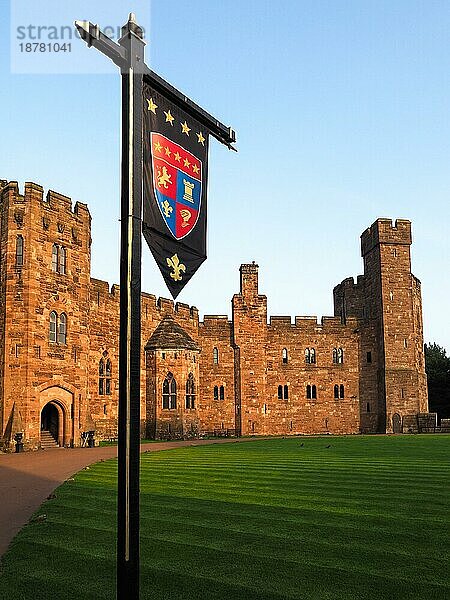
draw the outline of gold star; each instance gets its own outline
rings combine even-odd
[[[187,167],[191,166],[190,165],[190,163],[188,159],[186,157],[184,160],[184,165]]]
[[[202,133],[203,132],[200,132],[196,134],[198,138],[198,143],[201,143],[204,147],[204,143],[205,139]]]
[[[168,112],[164,111],[164,113],[166,117],[166,122],[168,122],[173,126],[174,117],[171,114],[170,110],[166,111]]]
[[[154,102],[152,98],[151,97],[149,101],[147,98],[148,106],[148,110],[152,112],[154,114],[156,114],[156,110],[157,106]]]
[[[154,143],[155,149],[156,151],[161,152],[162,150],[162,145],[158,142],[160,141],[158,141]]]
[[[192,167],[194,173],[197,174],[199,173],[199,168],[198,166],[194,164]]]
[[[174,155],[175,160],[179,162],[181,161],[181,157],[179,153],[177,151]]]
[[[168,149],[170,148],[166,146],[165,148],[164,146],[165,154],[170,157],[171,153],[170,149]]]
[[[182,129],[182,133],[184,133],[189,136],[189,131],[191,130],[188,126],[186,122],[185,120],[185,122],[181,124]]]

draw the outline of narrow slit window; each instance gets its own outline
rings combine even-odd
[[[105,372],[105,365],[104,360],[102,357],[99,362],[99,372],[98,391],[99,395],[104,395],[104,382],[105,376],[104,378]]]
[[[286,348],[283,348],[282,353],[282,360],[283,364],[287,364],[288,362],[288,352]]]
[[[112,368],[112,364],[110,359],[108,358],[106,362],[105,369],[105,394],[110,396],[111,392],[111,384]]]
[[[284,385],[284,398],[286,401],[289,397],[288,386],[286,385]]]
[[[214,400],[218,400],[219,398],[219,390],[218,386],[214,386]]]
[[[224,399],[224,386],[222,385],[219,390],[220,396],[220,400],[223,401]]]
[[[23,235],[18,235],[16,241],[16,267],[22,267],[24,263],[24,244]]]
[[[283,399],[283,387],[284,386],[280,385],[278,387],[278,399]]]

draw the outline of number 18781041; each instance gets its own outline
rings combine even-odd
[[[20,52],[33,53],[42,52],[40,53],[49,52],[72,52],[71,43],[62,43],[55,42],[51,43],[35,42],[30,42],[26,43],[20,43],[19,48]]]

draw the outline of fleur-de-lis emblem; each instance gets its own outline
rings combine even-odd
[[[173,209],[169,202],[166,200],[160,204],[163,210],[164,214],[168,219],[173,211]]]
[[[183,279],[179,272],[186,272],[186,268],[184,264],[180,263],[179,259],[177,254],[175,254],[170,258],[166,258],[167,265],[173,269],[173,273],[170,273],[170,277],[175,281],[180,281]]]

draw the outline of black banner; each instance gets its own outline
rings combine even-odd
[[[143,198],[143,234],[158,265],[172,297],[175,299],[206,258],[207,183],[209,130],[151,87],[144,76],[143,97],[143,173],[144,177]]]

